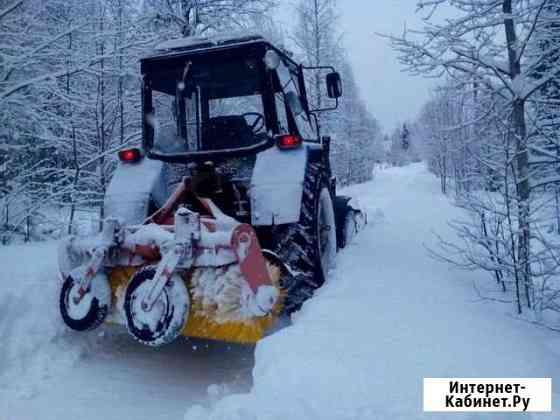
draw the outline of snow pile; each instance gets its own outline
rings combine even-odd
[[[372,313],[371,305],[367,298],[342,303],[338,309],[336,303],[339,292],[349,293],[334,287],[334,282],[343,279],[333,279],[333,284],[328,285],[314,300],[307,303],[302,311],[296,314],[293,325],[274,334],[261,341],[256,347],[253,390],[250,394],[227,396],[209,408],[199,405],[188,410],[184,420],[257,420],[305,419],[314,420],[375,419],[377,408],[371,385],[376,382],[383,382],[383,377],[378,376],[371,361],[375,356],[374,332],[366,324]],[[398,418],[396,405],[395,412],[378,418]],[[356,333],[357,328],[363,328],[362,343]],[[345,322],[355,323],[354,328]],[[378,374],[389,376],[387,371]],[[341,314],[333,317],[333,311]]]
[[[58,303],[60,284],[57,267],[56,248],[53,243],[28,246],[0,247],[0,253],[3,275],[0,288],[0,412],[10,413],[11,403],[18,399],[27,399],[33,397],[38,387],[45,381],[73,365],[91,343],[91,335],[84,337],[83,344],[77,346],[60,319]],[[22,254],[28,258],[22,260]]]
[[[558,342],[552,332],[538,329],[503,314],[513,308],[479,300],[472,287],[472,281],[485,274],[450,271],[448,266],[430,259],[423,245],[434,241],[433,229],[444,235],[450,234],[445,220],[457,216],[458,211],[439,193],[437,182],[421,164],[392,169],[380,173],[374,182],[353,187],[346,193],[359,195],[372,220],[351,246],[339,255],[337,269],[326,284],[293,318],[293,324],[259,342],[256,349],[251,393],[226,396],[209,406],[197,405],[186,411],[185,420],[380,420],[440,419],[448,417],[422,412],[422,378],[427,377],[547,377],[560,378]],[[452,418],[490,420],[512,418],[509,413],[454,413]],[[532,413],[532,420],[553,418],[548,413]],[[559,397],[557,393],[553,397],[553,407],[558,407]]]

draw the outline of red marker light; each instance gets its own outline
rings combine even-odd
[[[130,149],[124,149],[118,152],[118,155],[121,162],[130,163],[135,163],[139,161],[142,157],[140,150],[137,148],[132,148]]]
[[[276,137],[277,147],[284,150],[289,149],[294,149],[302,145],[302,139],[300,136],[294,135],[281,135]]]

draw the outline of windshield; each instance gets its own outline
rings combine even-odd
[[[153,128],[153,141],[152,150],[159,154],[177,154],[201,151],[208,151],[234,149],[253,146],[266,140],[267,129],[263,101],[263,82],[257,60],[240,60],[213,66],[186,61],[183,68],[164,72],[151,76],[151,108],[146,116],[147,123]]]

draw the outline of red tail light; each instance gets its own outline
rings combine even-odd
[[[285,150],[286,149],[294,149],[300,146],[302,146],[301,145],[303,141],[301,137],[296,135],[281,135],[276,137],[276,141],[278,148]]]
[[[142,159],[142,155],[140,149],[136,148],[132,148],[130,149],[124,149],[118,152],[118,155],[121,162],[131,163],[135,163]]]

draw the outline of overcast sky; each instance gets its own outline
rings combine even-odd
[[[339,0],[344,36],[345,45],[348,50],[357,80],[362,87],[362,95],[367,102],[370,110],[382,125],[385,131],[390,131],[399,123],[405,120],[414,118],[427,98],[430,87],[434,85],[434,81],[412,76],[402,71],[395,54],[388,45],[388,41],[379,37],[374,33],[401,34],[405,23],[410,27],[421,28],[421,21],[415,13],[415,0]]]
[[[422,105],[428,98],[430,87],[435,84],[434,80],[411,76],[403,72],[397,60],[397,56],[390,48],[387,40],[379,37],[375,33],[401,34],[405,24],[410,28],[419,28],[423,25],[415,10],[416,0],[338,0],[344,40],[358,83],[361,87],[363,97],[373,115],[377,118],[385,132],[389,132],[402,122],[416,117]],[[289,25],[293,20],[293,6],[295,0],[281,0],[280,18]]]

